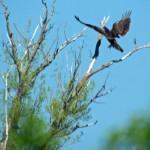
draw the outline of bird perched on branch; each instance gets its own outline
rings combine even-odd
[[[117,22],[114,23],[111,30],[110,30],[105,26],[104,25],[104,30],[96,26],[82,22],[79,18],[80,17],[75,16],[76,20],[85,25],[104,35],[110,43],[111,44],[107,47],[111,48],[112,47],[122,52],[123,52],[123,49],[120,47],[115,38],[120,38],[120,36],[124,36],[128,33],[130,25],[131,19],[130,20],[131,11],[130,11],[128,12],[127,12],[123,15],[121,20]]]

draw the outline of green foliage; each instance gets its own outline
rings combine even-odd
[[[105,145],[102,149],[103,150],[139,150],[149,150],[150,148],[150,114],[146,113],[148,114],[143,114],[142,116],[138,117],[134,117],[132,118],[127,126],[121,129],[113,130],[115,131],[110,132],[106,140],[106,144]]]
[[[63,144],[71,138],[68,134],[72,132],[75,125],[79,123],[81,120],[86,121],[91,118],[90,113],[90,109],[86,107],[89,100],[89,94],[93,88],[93,83],[88,86],[86,82],[81,88],[79,93],[73,97],[73,93],[75,89],[75,80],[71,77],[69,82],[63,85],[64,88],[58,89],[57,94],[51,99],[49,107],[47,106],[49,114],[45,114],[46,116],[51,115],[50,124],[44,116],[44,122],[41,115],[42,110],[45,113],[45,105],[45,101],[50,93],[49,89],[46,85],[46,77],[43,73],[35,82],[33,86],[27,86],[23,88],[25,92],[21,102],[14,100],[12,103],[12,107],[10,110],[10,119],[14,118],[12,123],[12,127],[13,127],[10,131],[9,136],[9,140],[8,145],[12,148],[17,150],[21,149],[30,150],[34,149],[53,150],[58,149],[63,146]],[[17,70],[14,69],[10,75],[8,81],[11,86],[9,87],[14,91],[17,89],[16,86],[19,82],[18,79]],[[81,135],[77,135],[74,139],[76,142],[80,137]],[[26,76],[24,78],[28,81]],[[10,80],[13,79],[13,81]]]
[[[18,129],[11,129],[10,132],[10,139],[9,146],[13,149],[18,150],[22,149],[27,150],[40,150],[41,146],[43,146],[43,145],[47,139],[46,132],[47,134],[47,125],[40,117],[36,115],[31,113],[29,108],[28,112],[26,108],[26,110],[22,112],[22,115],[19,120],[19,125]]]
[[[74,84],[76,83],[72,77],[67,85],[66,83],[64,87],[61,91],[59,89],[59,92],[57,96],[51,100],[49,111],[50,112],[52,127],[56,129],[54,130],[59,130],[58,135],[57,133],[58,138],[59,136],[64,137],[69,134],[73,132],[74,128],[74,126],[80,122],[81,120],[86,121],[87,121],[91,118],[90,113],[90,108],[87,108],[87,104],[89,101],[88,97],[93,87],[93,85],[92,83],[90,88],[90,86],[88,87],[86,82],[81,88],[80,91],[77,95],[74,95],[73,93],[75,89]]]

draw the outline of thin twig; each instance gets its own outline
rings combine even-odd
[[[80,128],[83,128],[91,126],[96,125],[98,121],[96,120],[95,122],[88,124],[83,125],[81,126],[78,124],[75,125],[72,129],[73,130],[71,130],[67,133],[66,134],[66,135],[70,135],[72,133],[76,130]]]
[[[27,41],[26,37],[22,34],[21,33],[17,27],[17,26],[14,22],[14,27],[15,25],[16,30],[19,34],[25,41],[26,43]]]
[[[108,92],[106,92],[101,94],[101,92],[105,90],[105,88],[109,75],[110,74],[108,74],[104,83],[100,89],[98,91],[94,97],[88,102],[87,107],[93,102],[96,100],[94,99],[98,99],[97,98],[108,94],[112,92],[111,88]]]
[[[85,31],[87,27],[85,27],[81,32],[81,33],[76,34],[66,40],[60,47],[59,49],[58,47],[58,51],[60,51],[66,47],[66,46],[72,42],[73,42],[77,39],[82,36]]]
[[[52,19],[54,12],[54,11],[56,0],[54,0],[53,3],[51,14],[51,15],[48,20],[48,22]]]

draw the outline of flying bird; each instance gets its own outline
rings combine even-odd
[[[104,35],[110,43],[111,44],[107,47],[111,48],[112,47],[122,52],[123,52],[123,49],[120,47],[115,38],[120,38],[120,36],[124,36],[128,33],[130,25],[131,19],[130,20],[131,11],[128,12],[127,12],[122,16],[121,20],[114,23],[111,30],[110,30],[105,26],[104,25],[104,30],[96,26],[82,22],[79,18],[80,17],[75,16],[76,20],[85,25]]]

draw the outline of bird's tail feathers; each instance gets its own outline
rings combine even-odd
[[[111,44],[107,47],[111,49],[111,47],[112,47],[120,51],[121,52],[123,52],[123,49],[117,44],[113,45]]]
[[[118,45],[117,44],[115,48],[120,51],[123,52],[123,49]]]

